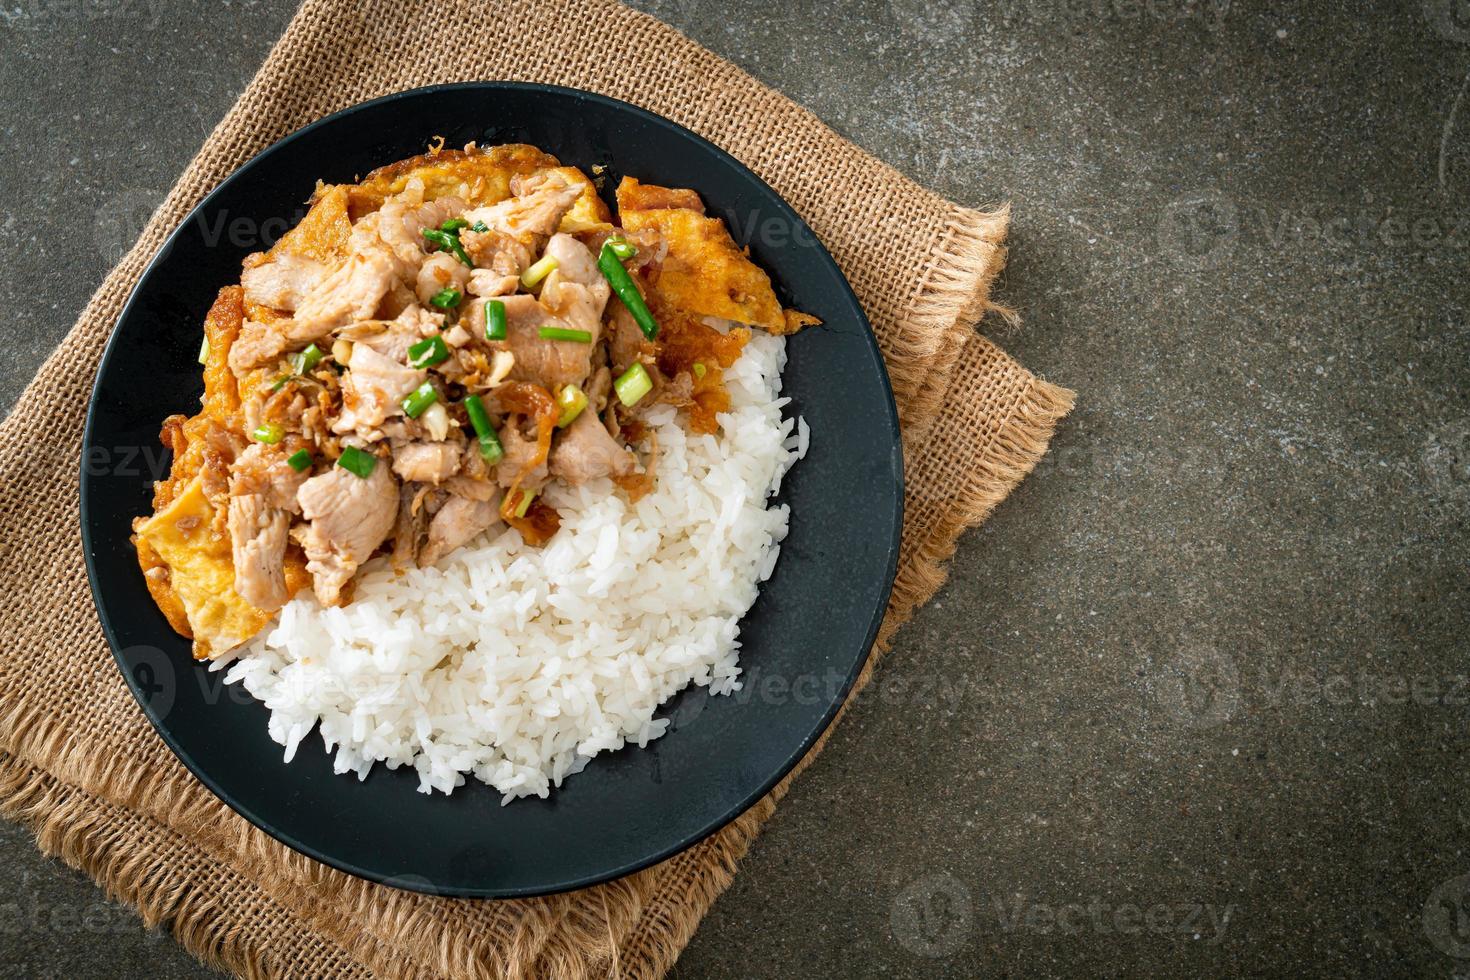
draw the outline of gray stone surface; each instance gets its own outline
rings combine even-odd
[[[1467,400],[1470,125],[1470,23],[1451,0],[1355,5],[1109,0],[1004,0],[996,7],[943,0],[868,0],[839,7],[732,0],[643,0],[639,3],[789,95],[912,177],[964,203],[1014,202],[1014,252],[1000,295],[1027,315],[1022,329],[991,331],[1028,365],[1082,394],[1043,468],[959,548],[948,586],[902,633],[879,682],[787,800],[680,961],[677,977],[1470,973],[1470,794],[1467,785],[1470,404]],[[10,351],[0,371],[0,404],[9,405],[100,280],[133,215],[166,188],[239,91],[289,16],[289,3],[72,4],[19,0],[1,8],[0,307]],[[205,975],[168,940],[144,933],[80,876],[37,855],[20,829],[0,827],[0,975]]]

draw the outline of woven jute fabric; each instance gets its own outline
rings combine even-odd
[[[0,428],[0,553],[5,556],[0,624],[7,650],[0,662],[0,809],[32,828],[41,847],[85,871],[150,924],[165,923],[190,952],[246,976],[649,976],[667,971],[789,785],[790,779],[726,829],[661,865],[601,887],[532,901],[439,900],[363,882],[296,855],[235,815],[187,773],[152,730],[114,667],[89,597],[79,532],[77,472],[83,413],[101,352],[123,303],[165,236],[214,185],[271,142],[330,112],[373,97],[425,84],[481,79],[534,80],[588,89],[648,107],[708,137],[754,169],[803,215],[842,266],[870,317],[892,378],[907,450],[906,522],[895,589],[877,645],[856,687],[860,691],[897,627],[938,588],[960,532],[981,522],[1040,458],[1056,422],[1071,408],[1071,393],[1036,378],[975,331],[1003,259],[1007,214],[963,209],[921,188],[840,138],[805,111],[654,19],[611,3],[308,0],[250,84]]]

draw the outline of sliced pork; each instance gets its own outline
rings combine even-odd
[[[571,485],[579,485],[595,478],[626,475],[636,470],[636,461],[632,453],[611,437],[597,415],[591,411],[583,411],[554,442],[550,453],[549,474]]]
[[[354,254],[310,291],[299,303],[292,318],[264,322],[246,321],[230,351],[229,364],[237,374],[280,357],[286,351],[299,349],[324,338],[335,329],[353,321],[372,318],[394,279],[394,268],[388,260],[378,255]]]
[[[514,196],[490,206],[470,210],[463,215],[471,227],[460,236],[465,248],[478,267],[487,268],[501,275],[519,275],[531,265],[547,238],[555,232],[562,219],[581,195],[581,188],[568,182],[557,173],[525,178],[512,178],[511,189]],[[481,225],[489,229],[483,233],[471,229]]]
[[[333,431],[339,434],[358,433],[371,440],[378,437],[377,429],[391,416],[402,413],[401,401],[427,380],[427,372],[390,359],[367,345],[358,345],[353,348],[349,369],[342,382],[344,412],[333,425]]]
[[[298,493],[303,515],[309,523],[299,531],[299,540],[308,558],[307,569],[312,575],[314,592],[322,605],[331,606],[341,603],[343,590],[361,564],[367,561],[392,530],[399,511],[398,486],[387,465],[380,459],[366,478],[337,466],[304,482]]]
[[[542,305],[568,326],[589,332],[595,345],[601,330],[603,312],[610,295],[610,286],[601,274],[591,253],[581,242],[567,234],[555,234],[548,241],[544,254],[557,260],[557,268],[550,273],[543,284],[539,299]]]
[[[428,567],[499,522],[498,507],[500,498],[498,494],[487,500],[477,500],[452,494],[434,515],[428,526],[428,539],[418,555],[419,565]]]
[[[243,269],[241,280],[246,302],[285,311],[294,311],[316,287],[324,281],[331,270],[327,264],[303,256],[283,252],[258,265]]]
[[[415,441],[396,446],[393,451],[393,471],[401,480],[438,485],[447,480],[459,471],[463,451],[460,442],[433,442]]]
[[[444,324],[444,315],[430,312],[415,304],[408,307],[392,320],[361,320],[345,327],[335,333],[338,339],[369,347],[388,359],[406,364],[408,360],[408,349],[416,342],[439,331]]]
[[[470,278],[470,269],[448,252],[437,252],[426,257],[416,277],[416,295],[420,302],[427,304],[434,297],[445,289],[453,289],[463,294]]]
[[[508,422],[500,432],[499,436],[505,455],[495,468],[495,480],[503,487],[509,489],[535,457],[537,446],[535,439],[523,436],[515,424]],[[527,473],[521,483],[521,488],[532,492],[543,486],[548,477],[547,462],[543,460]]]
[[[403,193],[387,200],[377,213],[376,236],[401,259],[416,266],[422,261],[427,244],[423,230],[437,228],[449,219],[461,216],[465,208],[465,202],[458,197],[448,196],[425,202],[423,183],[416,179],[409,182]]]
[[[245,601],[263,611],[272,612],[280,608],[288,599],[283,563],[291,517],[285,510],[270,506],[262,494],[248,494],[230,497],[228,512],[228,528],[232,545],[232,557],[234,568],[234,589]]]
[[[561,319],[530,294],[518,294],[501,298],[507,316],[507,335],[504,341],[487,342],[494,351],[508,351],[514,355],[515,362],[509,374],[510,379],[538,384],[550,391],[566,384],[581,384],[591,372],[595,343],[544,339],[539,335],[542,327],[572,328],[571,324]],[[485,337],[484,303],[475,303],[469,319],[471,335],[475,337]]]
[[[283,561],[292,515],[300,512],[297,495],[307,476],[289,466],[286,453],[274,447],[256,443],[246,448],[231,465],[227,525],[231,541],[235,578],[235,591],[250,604],[264,611],[275,611],[289,598],[284,577]]]

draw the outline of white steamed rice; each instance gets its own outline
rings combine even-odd
[[[452,792],[470,773],[503,793],[503,802],[531,794],[543,796],[595,755],[633,742],[641,747],[663,734],[668,721],[653,717],[660,704],[692,682],[720,695],[739,689],[738,622],[773,569],[789,518],[786,506],[766,507],[787,468],[806,451],[807,426],[782,417],[781,378],[785,340],[757,332],[727,376],[733,405],[716,436],[689,434],[666,405],[649,414],[661,450],[655,490],[632,506],[604,480],[579,488],[550,487],[546,498],[561,511],[562,528],[543,549],[528,548],[513,531],[494,532],[432,567],[397,575],[382,558],[364,569],[350,606],[324,610],[308,595],[286,605],[275,627],[240,651],[226,673],[270,709],[269,731],[290,761],[313,728],[318,728],[338,773],[355,772],[364,779],[375,763],[416,768],[421,792]]]

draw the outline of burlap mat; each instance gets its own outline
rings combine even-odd
[[[0,623],[7,651],[0,665],[0,808],[35,829],[41,848],[88,872],[112,895],[138,908],[148,925],[165,921],[188,949],[208,962],[251,976],[658,976],[669,968],[785,790],[785,784],[718,835],[657,867],[596,889],[538,900],[486,902],[433,899],[358,881],[294,854],[236,816],[193,779],[162,745],[126,689],[107,649],[90,601],[80,545],[76,482],[83,413],[101,350],[120,308],[165,236],[216,183],[269,143],[327,113],[372,97],[429,83],[490,78],[536,80],[594,90],[650,108],[714,140],[758,172],[807,219],[847,274],[870,316],[888,364],[908,446],[906,520],[898,578],[875,652],[940,584],[959,532],[979,522],[1039,460],[1055,422],[1071,408],[1071,393],[1035,378],[972,328],[989,307],[989,287],[1002,262],[1007,215],[963,209],[927,192],[843,140],[806,112],[659,22],[604,0],[588,5],[548,0],[474,5],[412,1],[308,0],[249,86],[0,428],[0,551],[5,557]]]

